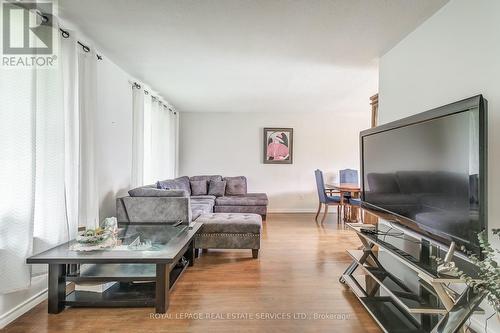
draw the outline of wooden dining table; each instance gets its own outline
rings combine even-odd
[[[360,186],[356,183],[340,183],[336,184],[326,184],[325,189],[328,194],[329,191],[331,195],[332,192],[340,192],[341,204],[345,207],[346,203],[344,199],[345,192],[350,194],[352,198],[359,198],[360,196],[361,190]],[[348,221],[357,220],[357,209],[351,211],[348,217]],[[344,211],[345,213],[345,208]]]

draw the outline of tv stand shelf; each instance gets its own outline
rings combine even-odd
[[[408,313],[444,314],[447,312],[444,306],[437,301],[437,295],[434,294],[433,303],[422,298],[413,292],[400,280],[382,268],[370,266],[362,263],[364,252],[360,250],[347,250],[348,254],[357,262],[358,266],[362,268],[367,275],[379,286],[401,307]]]
[[[475,312],[484,312],[478,306],[485,296],[466,286],[463,293],[459,294],[449,288],[449,284],[465,284],[460,278],[440,275],[437,271],[437,262],[431,258],[444,256],[444,249],[420,240],[404,230],[393,225],[385,226],[383,222],[379,222],[377,234],[362,232],[359,224],[347,224],[348,227],[356,232],[362,243],[362,248],[355,250],[346,250],[353,260],[340,278],[340,282],[345,284],[350,288],[370,314],[384,331],[392,333],[407,332],[462,332],[464,322]],[[455,256],[454,260],[461,270],[474,274],[476,268],[464,259]]]

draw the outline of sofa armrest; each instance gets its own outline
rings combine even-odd
[[[180,221],[189,224],[192,220],[192,216],[189,197],[128,197],[116,198],[117,219],[118,223],[174,223]]]

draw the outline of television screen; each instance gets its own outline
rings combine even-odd
[[[448,242],[454,241],[459,245],[465,245],[468,251],[479,252],[479,245],[477,234],[486,227],[485,208],[485,177],[486,163],[485,144],[486,140],[485,107],[481,96],[455,103],[370,130],[361,133],[363,203],[370,207],[394,214],[395,220],[426,234]]]

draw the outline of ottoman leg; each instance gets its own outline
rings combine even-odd
[[[208,249],[204,249],[206,248],[202,249],[202,253],[208,253]]]
[[[258,257],[259,249],[252,249],[252,257],[255,259],[259,258]]]

